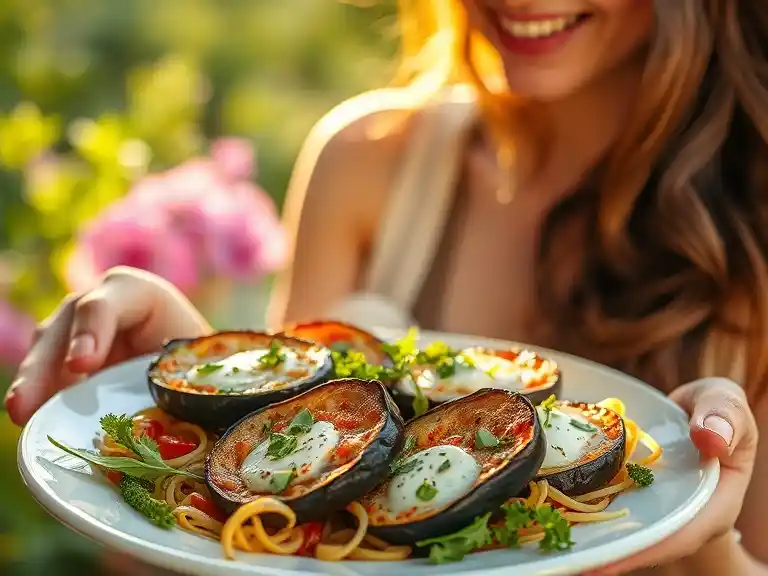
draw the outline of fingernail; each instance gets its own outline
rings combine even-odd
[[[711,415],[706,417],[703,423],[703,427],[712,432],[713,432],[722,438],[729,447],[733,439],[734,431],[732,426],[728,421],[721,417],[716,415]]]
[[[83,334],[76,336],[72,339],[68,353],[67,360],[79,358],[93,354],[95,347],[95,340],[93,336],[89,334]]]

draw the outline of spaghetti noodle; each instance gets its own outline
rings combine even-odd
[[[209,490],[203,482],[185,476],[171,475],[155,480],[154,497],[169,504],[180,528],[221,542],[225,556],[234,560],[236,551],[311,556],[323,561],[357,560],[380,561],[397,561],[406,559],[412,555],[411,546],[394,546],[368,533],[368,515],[360,502],[351,502],[344,511],[354,518],[355,527],[336,527],[333,521],[300,525],[296,524],[296,516],[289,506],[274,497],[260,497],[241,506],[228,519],[213,504]],[[583,495],[570,497],[543,480],[529,482],[530,494],[525,498],[513,498],[509,502],[520,502],[532,510],[547,504],[557,509],[570,525],[606,521],[628,516],[630,510],[605,511],[609,504],[620,494],[636,486],[623,465],[620,473],[604,487]],[[202,474],[207,455],[216,440],[198,426],[176,420],[157,408],[151,408],[134,415],[135,431],[140,435],[157,421],[167,435],[195,441],[196,447],[188,453],[164,461],[170,466]],[[626,415],[626,407],[619,399],[609,398],[597,404],[624,417],[626,436],[625,464],[632,461],[639,446],[645,447],[648,453],[635,462],[647,466],[662,457],[662,449],[651,437]],[[542,526],[534,525],[518,531],[518,544],[538,543],[546,536]],[[101,441],[100,450],[103,455],[135,457],[131,452],[107,436]],[[273,529],[275,516],[283,519],[282,527]],[[269,526],[262,522],[262,516],[271,516]]]

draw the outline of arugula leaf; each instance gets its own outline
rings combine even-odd
[[[481,517],[476,518],[472,524],[461,530],[452,534],[416,542],[417,547],[430,546],[430,562],[437,564],[459,561],[474,550],[492,544],[493,540],[491,531],[488,524],[491,514],[489,513]]]
[[[267,457],[272,460],[278,460],[287,456],[295,451],[298,444],[298,440],[296,436],[292,435],[277,433],[271,433],[269,439],[269,445],[267,451]]]
[[[181,475],[202,481],[202,477],[187,471],[173,468],[161,461],[146,462],[132,458],[102,456],[94,451],[71,448],[48,436],[48,440],[55,446],[71,455],[79,458],[91,464],[111,470],[115,470],[136,478],[153,479],[167,475]]]
[[[302,435],[308,433],[311,429],[315,422],[313,414],[308,409],[304,408],[298,412],[286,429],[286,434],[296,436]]]

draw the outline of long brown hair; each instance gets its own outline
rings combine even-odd
[[[543,336],[547,344],[623,368],[666,390],[706,373],[701,363],[709,351],[727,341],[730,355],[743,350],[745,384],[753,398],[761,394],[768,374],[768,26],[768,8],[753,0],[656,0],[657,21],[641,90],[629,125],[595,175],[591,185],[562,201],[547,217],[540,240],[540,265],[537,272],[539,312],[549,315],[553,329]],[[414,85],[425,91],[442,83],[467,82],[476,85],[482,107],[497,135],[502,162],[514,153],[514,133],[507,116],[510,96],[490,86],[502,74],[497,58],[484,40],[468,29],[460,2],[447,0],[400,0],[405,55],[431,64],[407,71]],[[571,241],[575,229],[584,248],[581,259],[565,263],[564,254],[572,259],[573,251],[562,244]],[[439,62],[433,56],[441,46],[445,57]],[[576,221],[597,223],[589,226],[571,226]]]

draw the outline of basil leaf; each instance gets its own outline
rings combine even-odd
[[[417,498],[423,501],[429,501],[433,499],[438,493],[438,489],[436,488],[426,480],[419,487],[416,492]]]
[[[312,414],[308,409],[305,408],[298,412],[286,429],[286,434],[298,436],[309,432],[315,422],[315,420]]]
[[[288,487],[292,480],[298,476],[295,468],[291,469],[292,470],[274,472],[269,483],[275,487],[277,493],[281,493]]]
[[[298,440],[296,436],[278,433],[271,433],[269,439],[269,445],[267,451],[267,457],[272,460],[279,460],[289,455],[295,451],[298,444]]]
[[[481,428],[476,431],[475,438],[475,443],[476,447],[480,448],[484,448],[495,447],[499,445],[499,441],[498,438],[485,428]]]

